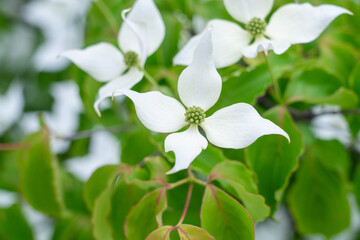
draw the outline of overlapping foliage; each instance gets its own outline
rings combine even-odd
[[[356,110],[360,108],[360,5],[358,1],[345,0],[334,3],[353,12],[354,16],[343,16],[335,20],[325,32],[315,41],[307,44],[293,46],[281,56],[270,52],[268,58],[261,54],[255,59],[243,58],[235,65],[218,70],[224,82],[220,99],[209,111],[209,115],[218,109],[240,102],[252,104],[263,116],[277,124],[290,135],[291,144],[285,138],[275,135],[263,137],[246,149],[221,149],[211,145],[198,156],[188,169],[169,176],[165,174],[174,164],[175,159],[173,153],[165,153],[163,145],[166,134],[154,133],[144,128],[137,118],[132,102],[128,100],[115,101],[98,117],[93,108],[97,92],[101,84],[74,66],[57,73],[37,72],[26,65],[21,73],[1,67],[2,85],[6,90],[14,75],[21,76],[37,97],[27,96],[25,110],[51,110],[49,88],[51,81],[60,81],[70,78],[76,80],[85,109],[81,116],[79,131],[94,129],[100,125],[105,128],[120,125],[126,126],[114,134],[122,143],[121,163],[117,165],[109,165],[98,168],[86,182],[79,180],[63,167],[69,157],[84,155],[89,143],[88,139],[72,140],[68,152],[57,156],[50,149],[50,130],[43,121],[41,131],[28,136],[21,135],[16,125],[0,137],[1,142],[21,142],[20,150],[0,151],[0,189],[18,193],[19,198],[14,205],[0,210],[0,239],[33,239],[33,233],[19,206],[26,202],[35,209],[51,217],[55,226],[53,239],[149,240],[164,239],[235,239],[255,239],[255,225],[266,219],[271,219],[282,204],[294,223],[293,234],[301,239],[310,234],[321,234],[329,238],[349,228],[352,214],[348,197],[354,195],[360,207],[360,156],[355,147],[360,129],[360,116]],[[200,17],[206,20],[217,18],[231,19],[221,0],[155,0],[166,26],[165,39],[158,51],[148,59],[145,67],[166,94],[178,98],[176,89],[178,77],[184,67],[172,66],[172,61],[184,39],[194,32],[194,21]],[[133,0],[106,0],[101,3],[106,4],[116,22],[116,26],[112,26],[104,15],[103,8],[93,3],[87,16],[86,31],[86,46],[104,41],[116,44],[116,37],[121,21],[121,11],[132,6]],[[352,144],[345,146],[336,140],[319,140],[312,130],[311,123],[316,114],[311,111],[312,107],[319,104],[340,105],[350,129]],[[151,90],[154,86],[143,80],[133,88],[141,93]],[[3,16],[1,20],[4,29],[10,29],[16,20]],[[279,81],[280,97],[274,94],[274,80]],[[274,9],[292,1],[276,0]],[[333,3],[335,1],[308,1],[314,4]]]

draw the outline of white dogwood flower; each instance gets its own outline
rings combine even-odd
[[[110,43],[102,42],[88,47],[82,50],[73,50],[65,52],[61,55],[69,59],[80,68],[98,81],[108,83],[99,89],[98,98],[94,104],[95,111],[100,115],[99,107],[99,103],[104,99],[111,96],[116,90],[125,89],[130,89],[142,79],[144,75],[142,68],[144,67],[147,57],[153,54],[161,44],[165,35],[165,27],[159,11],[152,0],[137,0],[131,10],[125,18],[127,10],[123,11],[123,22],[118,35],[118,43],[120,50]]]
[[[142,123],[149,129],[155,132],[166,133],[173,133],[167,136],[165,142],[165,152],[174,151],[176,159],[174,167],[167,173],[173,173],[187,168],[190,164],[207,146],[209,141],[216,146],[226,148],[235,148],[237,149],[246,147],[253,143],[256,139],[264,135],[275,134],[279,134],[284,136],[289,139],[289,136],[279,127],[270,121],[261,117],[258,113],[251,105],[244,103],[238,103],[222,109],[216,112],[210,117],[206,117],[205,112],[215,104],[220,96],[222,85],[222,81],[220,76],[216,70],[212,56],[212,51],[211,34],[208,29],[202,38],[198,47],[195,51],[193,61],[181,74],[178,81],[178,89],[179,95],[186,108],[176,99],[166,96],[161,93],[156,91],[144,93],[140,93],[130,90],[126,90],[120,91],[120,94],[124,94],[130,98],[134,103],[137,115]],[[191,125],[188,129],[182,132],[174,133],[187,125]],[[199,133],[199,126],[203,129],[206,135],[207,139]]]
[[[248,58],[252,58],[256,57],[258,53],[263,51],[267,54],[268,50],[273,50],[277,54],[283,54],[292,44],[307,43],[315,40],[336,17],[342,14],[353,14],[346,9],[337,6],[326,4],[318,6],[313,6],[308,3],[298,4],[297,3],[287,4],[279,8],[270,18],[268,24],[265,19],[272,8],[274,0],[224,0],[225,7],[231,16],[243,25],[245,29],[236,23],[220,19],[216,19],[209,21],[208,26],[212,26],[213,54],[216,67],[219,68],[229,66],[240,60],[243,55]],[[181,65],[189,65],[192,60],[193,54],[204,32],[203,32],[191,38],[189,42],[183,47],[173,60],[174,64]]]

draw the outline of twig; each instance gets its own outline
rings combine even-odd
[[[143,72],[145,77],[149,82],[156,90],[161,92],[160,86],[159,85],[157,81],[143,68],[141,69]]]
[[[288,107],[287,109],[294,119],[307,120],[311,120],[316,117],[323,115],[330,114],[338,114],[351,115],[355,115],[359,114],[360,116],[360,109],[344,109],[322,112],[318,113],[314,113],[311,109],[305,111],[301,111]],[[269,100],[267,96],[263,96],[257,99],[257,103],[261,106],[266,107],[264,108],[269,109],[277,105],[275,104]]]
[[[73,134],[75,135],[69,136],[62,136],[55,134],[55,136],[59,139],[67,141],[69,141],[81,139],[90,138],[94,133],[99,132],[105,131],[115,133],[125,132],[131,130],[133,126],[131,125],[119,125],[115,126],[112,126],[100,129],[88,130],[83,131]]]
[[[0,151],[8,151],[13,150],[26,149],[31,147],[32,146],[28,143],[24,142],[20,142],[16,143],[0,143]]]
[[[323,115],[330,114],[338,114],[351,115],[355,115],[360,114],[360,109],[353,109],[339,110],[329,111],[318,113],[314,113],[314,112],[310,110],[304,111],[299,111],[294,109],[290,109],[289,107],[289,111],[293,118],[298,119],[307,120],[311,120],[316,117]]]

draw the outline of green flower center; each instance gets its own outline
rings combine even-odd
[[[254,36],[262,35],[265,32],[266,28],[267,25],[265,21],[259,18],[256,18],[256,17],[252,19],[246,25],[246,30],[248,31]]]
[[[130,68],[130,67],[134,67],[134,66],[138,65],[139,59],[138,60],[138,55],[134,52],[133,51],[129,51],[124,54],[124,59],[126,66]]]
[[[203,109],[199,107],[194,106],[187,109],[185,115],[185,121],[190,124],[193,124],[197,125],[201,123],[205,120],[206,115],[204,110]]]

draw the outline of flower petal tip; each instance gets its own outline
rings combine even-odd
[[[165,173],[167,174],[165,175],[169,175],[177,172],[176,169],[175,171],[173,167],[172,169]]]
[[[131,8],[127,8],[129,9],[124,9],[121,13],[121,15],[124,21],[126,18],[126,14],[131,11]]]
[[[286,138],[287,138],[289,145],[291,142],[289,135],[285,132],[284,131],[285,135],[282,135]]]

